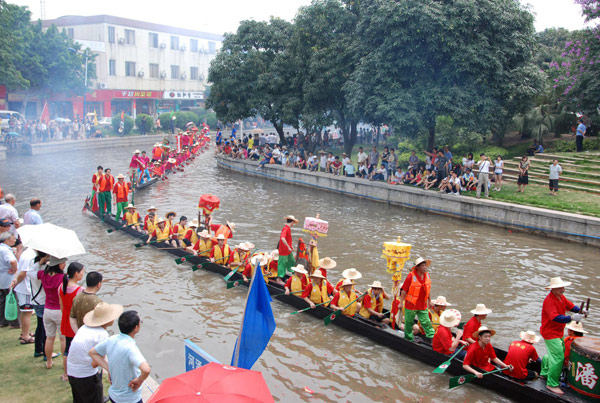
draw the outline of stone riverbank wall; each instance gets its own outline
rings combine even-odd
[[[536,234],[600,247],[600,219],[587,216],[501,202],[492,200],[442,194],[435,191],[426,191],[419,188],[368,181],[360,178],[349,178],[328,174],[288,168],[277,165],[266,165],[264,169],[257,170],[258,164],[254,162],[217,156],[216,160],[219,167],[247,175],[323,190],[428,212]]]
[[[161,142],[165,136],[170,136],[167,134],[160,134],[156,135],[113,137],[93,139],[77,140],[69,140],[50,142],[45,143],[23,144],[22,154],[31,155],[36,155],[53,153],[67,151],[104,148],[123,147],[134,147],[151,146],[157,142]],[[145,150],[149,153],[151,149]]]

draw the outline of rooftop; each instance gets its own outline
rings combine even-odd
[[[108,15],[96,15],[94,16],[63,16],[56,19],[46,20],[42,20],[42,26],[46,28],[52,25],[59,27],[64,26],[72,26],[92,24],[99,24],[103,23],[123,26],[167,33],[200,38],[217,41],[223,41],[223,35],[210,33],[188,29],[147,22],[130,19]]]

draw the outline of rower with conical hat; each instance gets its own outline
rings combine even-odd
[[[333,298],[330,303],[330,306],[334,311],[343,309],[342,314],[348,316],[353,317],[360,308],[362,303],[358,302],[351,304],[353,305],[349,305],[358,298],[353,288],[354,285],[351,279],[345,279],[342,284],[342,288],[340,290]]]
[[[198,238],[196,242],[193,247],[193,251],[195,255],[199,256],[210,257],[210,254],[213,247],[210,235],[206,229],[198,233]]]
[[[277,276],[278,278],[278,267],[279,253],[277,249],[272,251],[271,252],[271,253],[267,255],[268,260],[267,264],[267,268],[268,276],[269,280],[277,282],[276,281]]]
[[[263,252],[260,252],[251,257],[250,261],[246,264],[245,269],[242,274],[244,281],[247,282],[254,276],[254,273],[259,264],[261,271],[265,283],[268,283],[268,268],[267,270],[268,258],[267,253]]]
[[[193,219],[189,224],[189,226],[184,235],[182,241],[185,246],[186,250],[191,253],[194,253],[193,249],[195,244],[198,240],[197,229],[199,224],[197,219]]]
[[[279,259],[278,262],[278,275],[276,279],[276,284],[284,285],[282,278],[286,275],[287,271],[296,264],[293,253],[294,251],[293,243],[291,233],[291,227],[299,222],[293,215],[288,215],[283,218],[287,222],[283,227],[278,244]]]
[[[442,312],[439,319],[439,323],[432,341],[432,349],[440,353],[448,355],[454,354],[459,345],[469,345],[466,342],[461,340],[461,338],[463,331],[459,329],[455,329],[455,336],[450,329],[455,328],[459,325],[461,319],[461,315],[459,311],[455,309],[449,309]],[[463,359],[467,351],[462,350],[457,356],[459,359]]]
[[[210,224],[208,227],[209,233],[211,230],[214,234],[214,236],[211,240],[214,246],[217,244],[219,235],[223,235],[224,243],[227,244],[227,240],[232,238],[235,231],[235,223],[227,221],[226,220],[226,224]]]
[[[152,206],[146,210],[148,214],[147,214],[144,219],[144,225],[143,229],[146,234],[150,234],[153,232],[157,225],[159,220],[157,216],[156,215],[157,208],[153,206]]]
[[[507,365],[497,357],[494,349],[491,343],[491,338],[496,333],[494,329],[490,329],[485,326],[482,326],[470,336],[477,341],[469,346],[463,363],[463,369],[479,378],[483,377],[482,372],[494,371],[497,368],[491,363],[493,363],[502,368],[512,371],[513,367]]]
[[[302,294],[302,298],[309,304],[311,308],[314,308],[316,303],[317,304],[330,301],[330,297],[335,291],[334,287],[326,279],[321,270],[315,270],[310,276],[310,281]],[[327,306],[327,302],[323,305]]]
[[[187,217],[182,215],[178,223],[174,225],[172,233],[173,242],[175,242],[179,247],[184,248],[186,244],[184,241],[187,232],[189,228],[187,225],[188,220]]]
[[[230,270],[236,270],[243,272],[246,266],[249,262],[250,256],[250,249],[254,248],[254,244],[249,243],[245,242],[242,242],[234,248],[233,256],[229,264]]]
[[[564,340],[565,350],[565,356],[564,367],[569,369],[569,365],[571,346],[573,341],[584,336],[584,334],[588,334],[588,332],[584,330],[582,322],[571,321],[566,327],[568,333],[567,338],[566,336]]]
[[[446,299],[444,296],[439,296],[434,300],[432,302],[432,306],[429,310],[429,316],[434,332],[440,324],[440,315],[445,311],[448,306],[452,306]]]
[[[171,230],[173,229],[175,225],[174,220],[176,218],[177,214],[175,211],[169,211],[171,212],[167,212],[165,216],[166,223],[166,227],[170,229]]]
[[[126,223],[125,225],[129,227],[133,227],[136,231],[141,231],[140,222],[140,218],[139,214],[136,210],[135,206],[133,204],[129,203],[126,207],[126,211],[124,215],[124,216]]]
[[[384,289],[380,281],[374,281],[373,283],[362,300],[360,304],[359,314],[366,319],[370,319],[381,322],[385,324],[390,324],[390,319],[384,317],[383,313],[384,297]]]
[[[435,333],[431,325],[428,313],[428,308],[431,304],[430,292],[431,288],[431,282],[428,270],[432,260],[426,260],[418,257],[411,271],[407,276],[401,288],[402,289],[399,301],[399,306],[405,306],[405,339],[413,341],[413,329],[411,325],[416,315],[419,319],[421,325],[425,331],[425,336],[431,340]]]
[[[565,282],[559,277],[550,278],[550,284],[545,288],[550,291],[544,300],[542,309],[540,334],[544,339],[548,353],[542,358],[542,367],[540,375],[546,377],[547,385],[547,389],[559,395],[565,394],[560,388],[560,376],[564,360],[564,346],[563,339],[565,326],[573,320],[580,322],[583,316],[580,312],[580,307],[576,306],[564,296],[565,288],[571,285],[571,282]],[[566,315],[567,310],[575,313],[572,315]]]
[[[227,266],[231,258],[231,250],[229,246],[225,243],[226,239],[223,234],[219,234],[216,238],[217,240],[217,244],[213,246],[211,250],[210,257],[211,262],[221,264],[219,265]]]
[[[353,284],[355,284],[355,280],[362,278],[362,274],[356,269],[354,268],[350,268],[345,270],[342,272],[342,279],[339,280],[335,286],[336,291],[338,291],[341,289],[343,281],[347,279],[351,280]]]
[[[492,313],[492,310],[487,308],[484,304],[477,304],[475,309],[470,311],[474,316],[467,322],[463,328],[464,331],[462,339],[470,344],[477,342],[472,336],[473,333],[482,326],[482,321],[486,319],[488,314]]]
[[[505,371],[504,374],[519,381],[528,381],[536,379],[538,375],[535,371],[528,369],[527,366],[532,362],[541,361],[534,346],[534,344],[539,342],[541,338],[529,329],[528,331],[521,331],[519,336],[521,340],[513,341],[509,347],[504,362],[508,365],[512,365],[514,369],[511,371]]]
[[[285,294],[289,296],[290,292],[295,293],[305,290],[307,286],[309,281],[307,277],[308,273],[304,266],[300,264],[293,267],[292,268],[293,273],[288,279],[285,284]]]
[[[169,242],[170,237],[171,233],[170,229],[166,227],[166,223],[165,219],[160,219],[157,224],[152,233],[150,233],[146,241],[147,245],[153,238],[158,242]]]
[[[319,269],[323,275],[327,278],[327,270],[334,269],[337,265],[336,261],[330,258],[331,257],[326,257],[321,259],[318,262],[318,267],[315,269]]]

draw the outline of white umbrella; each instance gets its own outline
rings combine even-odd
[[[48,223],[37,225],[26,225],[17,229],[24,246],[46,253],[57,258],[63,258],[86,253],[85,249],[79,240],[77,235],[74,231]]]

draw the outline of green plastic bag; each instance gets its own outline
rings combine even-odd
[[[5,315],[5,320],[9,321],[13,321],[17,319],[18,313],[17,302],[16,298],[12,289],[10,289],[10,291],[7,297],[6,296],[5,308],[4,317]]]

